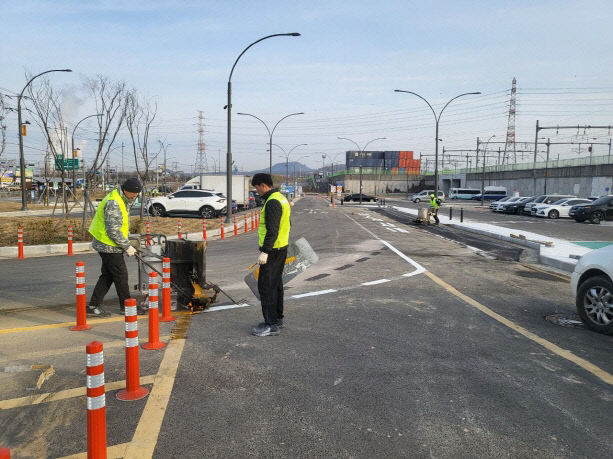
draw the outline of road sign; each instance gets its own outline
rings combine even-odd
[[[79,167],[79,160],[78,158],[72,159],[65,159],[60,155],[58,155],[58,159],[56,159],[55,164],[55,170],[69,170],[78,169]]]

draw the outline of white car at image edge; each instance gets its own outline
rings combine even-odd
[[[613,334],[613,244],[600,249],[594,250],[581,257],[576,266],[571,276],[571,287],[575,296],[577,311],[586,327],[592,330],[609,335]]]
[[[147,204],[148,211],[151,215],[160,216],[186,214],[196,214],[206,219],[214,218],[221,214],[226,207],[226,199],[219,193],[207,190],[196,190],[186,189],[177,191],[167,196],[152,198]]]
[[[577,205],[592,202],[588,199],[576,198],[565,198],[550,204],[538,204],[533,207],[535,216],[553,219],[564,217],[569,219],[569,212],[573,205]]]

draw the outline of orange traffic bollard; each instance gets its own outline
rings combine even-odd
[[[76,265],[76,316],[76,325],[69,329],[73,331],[79,331],[91,329],[91,326],[87,325],[86,320],[86,294],[85,289],[86,283],[85,279],[84,262],[77,262]]]
[[[182,221],[183,220],[179,219],[177,224],[178,232],[178,238],[181,239],[182,239]]]
[[[255,229],[254,214],[252,211],[250,216],[251,218],[251,231],[253,231]]]
[[[147,388],[140,386],[139,349],[137,314],[136,299],[129,298],[125,300],[125,317],[126,369],[126,388],[120,391],[116,394],[116,398],[122,401],[128,401],[139,400],[146,396],[149,392]]]
[[[236,216],[234,216],[234,236],[237,236],[238,234],[238,229],[237,225]]]
[[[10,459],[10,449],[6,448],[0,448],[0,459]]]
[[[170,263],[170,258],[165,257],[163,260],[163,267],[162,290],[162,316],[159,320],[162,322],[170,322],[175,320],[175,317],[172,316],[171,309],[171,283],[170,274],[171,270]]]
[[[223,217],[221,217],[220,220],[220,239],[223,240],[225,239],[225,233]]]
[[[106,459],[106,419],[104,373],[103,344],[97,341],[93,341],[86,345],[87,359],[86,377],[87,409],[87,457],[95,459]]]
[[[23,229],[20,225],[18,228],[18,259],[24,259],[24,252],[23,233]]]
[[[67,237],[68,243],[68,248],[67,255],[71,256],[72,254],[73,256],[73,230],[72,225],[69,225],[68,228],[68,233]]]
[[[152,270],[149,274],[148,314],[148,342],[143,344],[142,347],[147,350],[154,350],[162,348],[167,344],[159,340],[158,296],[158,273]]]
[[[206,221],[206,219],[203,218],[202,222],[203,240],[206,241],[207,241]]]
[[[247,216],[245,213],[244,218],[244,231],[246,234],[249,230],[248,227]]]

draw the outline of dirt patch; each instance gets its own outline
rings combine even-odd
[[[35,245],[61,243],[66,243],[68,226],[73,225],[73,242],[87,242],[92,240],[87,230],[89,222],[83,232],[80,218],[69,218],[64,220],[60,218],[40,217],[29,216],[0,219],[0,246],[17,246],[17,228],[22,225],[25,245]],[[177,234],[178,221],[181,220],[182,226],[182,233],[202,233],[202,219],[194,218],[152,217],[141,222],[139,216],[132,216],[130,220],[130,233],[145,233],[145,221],[150,221],[151,233],[160,233],[172,236]],[[207,220],[207,229],[220,228],[220,219]],[[243,223],[241,218],[240,223]]]
[[[0,201],[0,212],[20,211],[22,206],[21,201]],[[34,204],[28,203],[28,209],[43,209],[46,207],[42,204]]]

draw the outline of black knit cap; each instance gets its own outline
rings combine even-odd
[[[125,191],[135,193],[140,193],[142,189],[142,185],[138,179],[138,178],[133,177],[128,179],[122,184],[122,189],[125,193]]]

